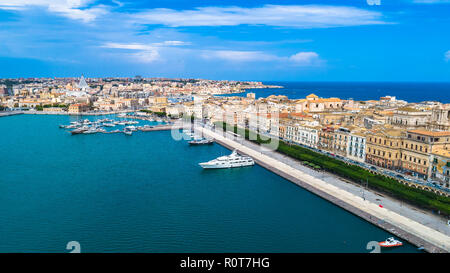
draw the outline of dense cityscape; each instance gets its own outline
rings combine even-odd
[[[322,98],[312,93],[303,99],[293,99],[280,95],[272,95],[266,98],[254,98],[258,88],[283,88],[279,86],[267,86],[260,82],[228,81],[218,81],[194,79],[176,79],[144,78],[137,76],[133,78],[70,78],[8,79],[0,80],[0,99],[1,115],[22,114],[67,114],[72,115],[101,114],[137,111],[140,116],[157,113],[173,119],[189,116],[205,120],[211,123],[223,122],[316,150],[329,155],[397,179],[406,185],[448,196],[450,176],[450,105],[432,101],[411,103],[388,95],[377,100],[359,101],[348,98]],[[250,91],[246,96],[236,96],[232,95]]]

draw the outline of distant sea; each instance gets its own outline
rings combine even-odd
[[[342,99],[347,99],[352,98],[355,100],[378,100],[380,97],[389,95],[394,96],[400,100],[405,100],[409,102],[436,101],[444,103],[450,103],[450,82],[439,83],[427,82],[418,83],[396,82],[263,82],[267,85],[277,85],[285,87],[281,89],[275,88],[255,89],[249,90],[248,91],[237,95],[244,96],[249,92],[255,92],[257,98],[262,97],[266,97],[270,95],[285,95],[292,99],[304,98],[312,92],[320,97],[338,97]]]

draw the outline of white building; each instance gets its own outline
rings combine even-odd
[[[359,162],[363,162],[365,161],[366,151],[366,139],[365,135],[359,132],[351,132],[349,135],[348,139],[347,148],[347,158]]]

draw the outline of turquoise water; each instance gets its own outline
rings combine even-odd
[[[151,132],[137,132],[130,136],[122,134],[71,135],[57,126],[71,122],[74,117],[22,115],[0,118],[0,223],[0,252],[68,252],[65,248],[68,241],[79,241],[82,252],[366,252],[366,242],[383,240],[391,235],[259,166],[237,169],[203,171],[197,164],[231,152],[219,145],[191,147],[184,141],[172,140],[169,131]],[[417,252],[416,248],[408,244],[402,247],[388,252]]]

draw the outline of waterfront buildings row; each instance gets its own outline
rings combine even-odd
[[[402,101],[395,102],[386,103],[386,98],[376,101],[358,102],[336,98],[324,99],[312,94],[301,100],[290,100],[284,96],[271,96],[257,100],[251,95],[245,98],[203,98],[201,102],[184,105],[187,114],[209,119],[213,122],[221,121],[287,141],[325,152],[331,155],[356,162],[365,163],[410,175],[449,188],[450,178],[450,131],[448,131],[450,105],[435,103],[412,104]]]
[[[255,93],[248,93],[246,97],[216,95],[242,92],[248,89],[267,87],[259,82],[215,81],[192,79],[118,78],[82,79],[66,78],[38,79],[0,80],[0,109],[27,108],[33,110],[58,113],[81,114],[94,111],[145,110],[162,113],[172,117],[191,116],[207,119],[212,122],[221,121],[297,144],[322,151],[334,156],[401,172],[426,180],[435,182],[444,187],[449,187],[450,152],[450,104],[434,102],[409,103],[391,96],[385,96],[378,100],[356,101],[352,99],[324,98],[311,94],[302,99],[293,99],[280,95],[256,99]]]

